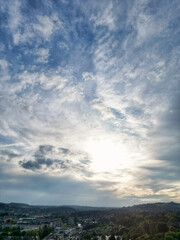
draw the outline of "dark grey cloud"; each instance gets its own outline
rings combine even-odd
[[[66,148],[58,148],[65,154],[70,153],[70,150]]]
[[[179,167],[171,165],[172,164],[167,165],[163,165],[163,163],[162,162],[162,166],[154,167],[156,166],[150,166],[142,167],[142,176],[144,179],[145,182],[145,179],[151,179],[151,181],[150,185],[153,186],[153,185],[156,186],[161,185],[163,182],[164,184],[163,188],[164,187],[172,185],[171,183],[179,182],[180,171]],[[145,169],[145,173],[143,172]]]
[[[81,172],[85,174],[86,175],[90,175],[90,173],[88,169],[89,164],[91,163],[90,159],[87,158],[87,154],[79,152],[74,152],[66,148],[55,148],[54,146],[50,145],[40,145],[38,149],[34,154],[32,160],[23,160],[19,161],[19,165],[23,168],[28,170],[37,171],[43,170],[44,168],[48,170],[53,170],[68,171],[73,170]],[[67,159],[70,158],[72,159]]]
[[[161,113],[159,113],[159,120],[160,124],[159,124],[154,128],[150,131],[149,136],[151,138],[153,147],[153,155],[154,159],[165,161],[169,166],[172,172],[172,169],[180,171],[180,149],[179,145],[180,139],[180,103],[179,105],[180,99],[180,95],[178,90],[178,94],[177,95],[175,91],[173,96],[172,97],[173,93],[169,98],[169,105],[167,109]]]
[[[7,156],[11,159],[11,158],[15,158],[21,156],[21,155],[16,153],[11,150],[0,150],[0,155]]]
[[[49,152],[52,152],[53,150],[53,146],[49,145],[41,145],[40,144],[39,149],[37,153],[39,152],[39,153],[43,155]]]
[[[20,166],[21,166],[26,169],[35,170],[41,169],[44,166],[49,167],[53,165],[57,160],[46,157],[47,154],[52,154],[53,152],[54,147],[50,145],[40,145],[38,149],[33,156],[34,158],[34,160],[29,160],[19,161]]]
[[[123,114],[116,109],[114,108],[109,108],[110,110],[117,119],[125,119],[125,118],[124,114]]]
[[[22,155],[17,153],[12,150],[4,149],[6,150],[0,150],[0,157],[2,157],[6,159],[7,161],[11,161],[12,159],[21,157]]]
[[[23,161],[25,162],[21,161],[19,162],[22,167],[26,169],[37,170],[35,169],[40,169],[41,167],[41,166],[38,162],[34,161]]]

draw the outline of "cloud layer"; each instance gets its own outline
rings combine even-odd
[[[0,201],[16,201],[49,204],[81,204],[101,206],[120,206],[143,202],[162,201],[180,201],[179,161],[180,157],[179,143],[180,139],[180,127],[179,44],[179,1],[127,1],[71,1],[42,1],[0,0],[0,13],[1,17],[0,34],[0,158],[1,163],[0,186],[1,190]],[[46,202],[41,202],[45,195]]]

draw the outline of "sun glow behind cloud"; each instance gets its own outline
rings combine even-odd
[[[134,155],[133,146],[131,146],[131,151],[126,144],[121,142],[116,139],[110,138],[112,137],[107,135],[105,136],[99,136],[99,139],[96,135],[94,138],[89,139],[85,145],[87,146],[86,151],[89,152],[92,159],[92,165],[93,171],[98,172],[103,172],[110,171],[118,169],[128,168],[132,168],[134,159],[132,155]]]

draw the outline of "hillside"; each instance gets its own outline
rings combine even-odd
[[[137,205],[132,206],[128,207],[116,208],[103,208],[99,207],[79,206],[74,205],[68,206],[65,205],[61,206],[44,206],[32,205],[21,203],[0,203],[0,212],[11,212],[22,213],[26,214],[29,213],[34,214],[32,213],[39,214],[52,214],[67,215],[79,212],[90,212],[88,213],[93,212],[110,213],[131,213],[150,212],[154,213],[163,212],[167,212],[180,211],[180,204],[178,203],[171,202],[169,203],[152,203]]]

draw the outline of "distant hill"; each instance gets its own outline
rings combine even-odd
[[[20,208],[27,208],[31,209],[32,207],[32,209],[36,208],[45,209],[71,209],[72,212],[72,210],[81,211],[89,211],[100,210],[104,210],[108,208],[102,207],[95,207],[87,206],[71,205],[65,205],[57,206],[35,205],[31,205],[23,203],[0,203],[0,209],[5,208],[9,209]]]
[[[11,212],[19,214],[25,213],[23,214],[37,214],[35,215],[42,214],[48,214],[52,213],[53,214],[64,215],[68,215],[77,211],[73,208],[66,206],[44,206],[32,205],[21,203],[7,203],[9,204],[4,203],[0,203],[0,212],[7,212],[11,213]]]
[[[75,205],[65,206],[67,205],[61,206],[46,206],[32,205],[21,203],[0,203],[0,212],[15,212],[18,214],[37,214],[35,215],[42,214],[49,214],[68,215],[75,213],[82,212],[80,213],[97,212],[101,212],[101,214],[106,213],[104,214],[111,213],[133,213],[148,212],[157,213],[159,212],[180,211],[180,204],[178,203],[171,202],[169,203],[152,203],[137,205],[132,206],[128,207],[116,208],[92,207],[88,206],[79,206]]]
[[[72,205],[63,205],[66,207],[70,207],[78,211],[91,211],[102,210],[106,210],[111,208],[103,207],[96,207],[86,206]]]
[[[143,212],[153,212],[153,213],[175,211],[180,211],[180,204],[178,203],[172,202],[168,203],[164,203],[158,202],[160,203],[151,203],[136,205],[128,207],[124,207],[117,210],[119,211],[132,212],[138,212],[136,213]]]

